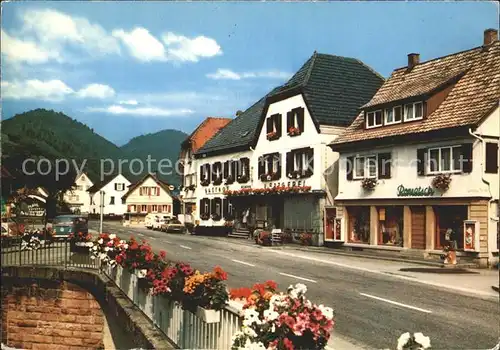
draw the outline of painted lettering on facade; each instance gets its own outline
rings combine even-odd
[[[429,186],[427,187],[421,187],[421,186],[413,188],[406,188],[402,185],[399,185],[397,189],[397,196],[400,197],[412,196],[419,197],[433,196],[435,192],[434,192],[433,188]]]
[[[229,189],[229,187],[227,186],[216,186],[218,187],[213,187],[205,188],[205,194],[220,194]]]
[[[264,188],[284,187],[302,186],[306,186],[306,181],[304,180],[298,180],[298,181],[278,182],[276,182],[264,183]]]

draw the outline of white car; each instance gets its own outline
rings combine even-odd
[[[170,216],[164,215],[157,215],[156,219],[153,223],[153,225],[152,229],[155,230],[161,230],[163,224],[164,225],[170,218]]]
[[[152,214],[151,213],[146,215],[144,224],[147,229],[152,229],[156,220],[158,215]]]

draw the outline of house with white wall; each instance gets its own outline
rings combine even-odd
[[[155,174],[148,174],[133,185],[129,186],[128,191],[120,198],[126,204],[126,212],[130,217],[130,222],[140,223],[144,222],[145,218],[148,213],[155,213],[173,217],[173,198],[171,192],[174,188],[174,187],[158,179]]]
[[[384,250],[396,254],[407,254],[439,259],[444,246],[452,242],[460,259],[483,266],[494,265],[498,260],[499,141],[500,133],[500,46],[497,30],[486,30],[482,46],[420,63],[419,54],[408,54],[408,66],[396,69],[373,98],[362,106],[361,113],[347,130],[329,146],[335,151],[340,152],[339,192],[335,199],[338,220],[344,245],[351,248]]]
[[[87,190],[90,196],[90,214],[100,214],[101,200],[101,191],[104,192],[103,209],[103,215],[123,215],[127,210],[125,202],[122,198],[124,194],[128,191],[128,188],[131,183],[126,177],[121,174],[114,174],[105,177],[102,181],[98,182]]]
[[[187,137],[181,145],[181,150],[179,158],[180,163],[181,183],[180,189],[181,211],[183,221],[190,224],[194,224],[193,215],[196,210],[196,193],[195,189],[198,184],[198,168],[193,154],[199,149],[211,138],[232,120],[228,118],[208,117]]]
[[[236,231],[247,235],[254,227],[260,227],[318,233],[321,237],[326,229],[332,229],[329,224],[325,226],[325,217],[335,217],[333,199],[337,193],[337,155],[327,146],[351,123],[357,107],[369,101],[384,81],[382,77],[359,60],[315,52],[288,82],[272,91],[234,120],[195,154],[200,168],[200,184],[197,196],[200,203],[200,227],[225,226],[225,221],[232,220]]]
[[[93,186],[93,183],[86,173],[81,173],[76,176],[75,180],[75,184],[73,188],[69,190],[64,193],[64,200],[68,205],[72,212],[77,213],[85,214],[90,212],[90,196],[87,190]]]

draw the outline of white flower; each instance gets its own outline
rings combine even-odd
[[[318,309],[322,312],[323,316],[329,320],[332,320],[333,318],[333,309],[329,307],[326,307],[322,304],[318,306]]]
[[[409,332],[405,332],[407,333],[404,333],[399,337],[397,345],[397,350],[402,350],[405,345],[407,344],[411,337],[410,333]]]
[[[116,238],[116,234],[110,234],[109,237],[110,240],[114,240]],[[123,242],[125,241],[121,241],[119,242]]]
[[[147,270],[145,269],[138,269],[140,270],[136,270],[136,274],[138,278],[145,278],[147,274]]]
[[[431,344],[430,343],[430,337],[422,335],[424,334],[420,332],[417,333],[414,333],[414,337],[415,341],[421,345],[423,349],[425,349],[430,348]]]
[[[124,244],[127,242],[124,240],[120,240],[120,242],[119,243],[123,245]],[[111,236],[110,237],[111,239]]]
[[[128,248],[128,244],[124,244],[123,247],[124,250],[127,250]]]
[[[104,251],[108,252],[108,251],[112,249],[110,247],[106,247],[105,246]]]
[[[45,240],[40,240],[40,244],[43,245],[45,245]]]
[[[97,246],[94,246],[92,242],[87,242],[86,241],[85,246],[89,247],[93,247],[93,245],[95,249],[93,250],[97,250]]]
[[[298,294],[301,295],[305,294],[307,292],[307,288],[306,285],[299,283],[298,282],[295,286],[295,288]]]
[[[245,341],[244,348],[242,349],[249,350],[266,350],[265,346],[260,342],[253,342],[249,339],[247,337],[246,343]]]
[[[232,337],[232,341],[233,343],[237,340],[242,337],[244,337],[244,333],[240,331],[236,332]]]
[[[99,256],[100,259],[105,260],[103,259],[107,258],[107,255],[104,253],[100,253]]]
[[[98,241],[99,244],[103,244],[103,240],[101,237]]]
[[[257,334],[251,327],[243,326],[242,329],[243,333],[248,336],[253,338],[257,336]]]
[[[93,255],[91,256],[90,257],[91,260],[95,260],[97,258]]]
[[[268,309],[263,312],[263,315],[266,321],[272,321],[276,320],[279,316],[279,313],[275,311],[272,309]]]

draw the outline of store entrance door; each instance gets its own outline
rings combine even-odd
[[[336,240],[335,230],[335,226],[336,208],[325,208],[324,220],[324,224],[325,240],[330,241]],[[338,239],[340,239],[340,232],[338,232],[338,237],[339,235]]]
[[[411,248],[416,249],[425,249],[425,206],[411,206]]]

